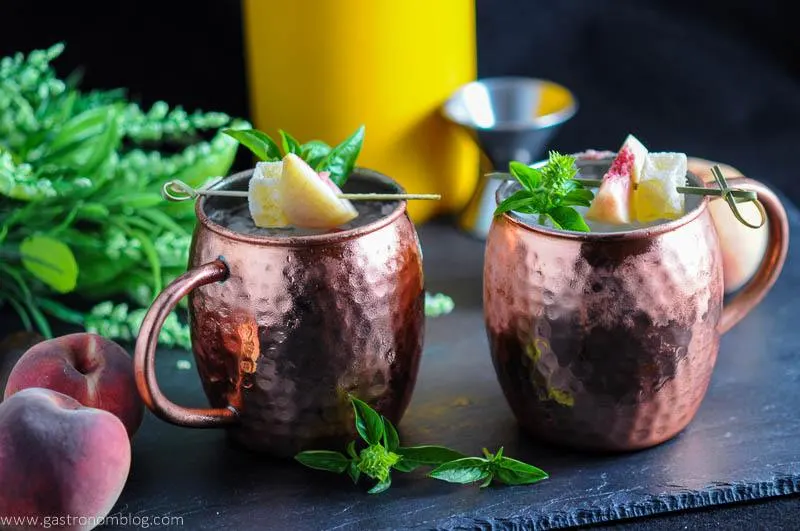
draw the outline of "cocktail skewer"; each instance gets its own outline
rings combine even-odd
[[[718,165],[713,165],[711,171],[719,188],[711,188],[688,186],[676,186],[676,192],[683,194],[718,197],[723,198],[728,204],[737,220],[748,227],[756,229],[762,227],[766,222],[766,213],[762,204],[758,199],[757,193],[753,191],[730,187]],[[760,216],[760,224],[752,224],[743,217],[739,211],[737,204],[751,201],[756,207]],[[513,180],[514,176],[510,173],[500,172],[490,172],[486,177],[503,180]],[[575,180],[588,187],[599,187],[603,181],[598,179],[592,179],[576,178]],[[636,183],[633,188],[636,189]]]
[[[219,190],[197,189],[180,180],[170,180],[163,185],[162,190],[162,195],[166,200],[178,202],[190,200],[200,196],[242,197],[243,199],[248,197],[248,191],[233,191]],[[380,193],[364,193],[360,194],[346,193],[335,194],[340,199],[345,199],[353,201],[383,201],[406,200],[441,200],[441,194],[402,194]]]

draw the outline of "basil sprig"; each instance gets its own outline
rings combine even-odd
[[[494,481],[511,485],[533,484],[548,477],[544,471],[520,461],[504,457],[502,448],[494,455],[484,449],[484,457],[467,457],[459,452],[442,446],[426,445],[407,447],[401,447],[397,430],[391,422],[358,398],[350,396],[354,412],[355,426],[364,447],[358,452],[355,440],[347,445],[347,455],[337,451],[315,450],[300,452],[294,457],[298,462],[310,468],[339,474],[347,473],[355,484],[363,474],[374,480],[374,485],[368,492],[373,495],[387,490],[391,485],[391,470],[406,473],[423,466],[435,467],[427,476],[452,483],[472,483],[483,480],[482,488]]]
[[[537,169],[515,161],[510,163],[509,169],[511,174],[520,184],[522,188],[501,202],[495,210],[495,216],[511,211],[527,214],[538,214],[540,223],[550,220],[555,228],[574,231],[589,232],[589,228],[582,216],[574,207],[579,206],[589,207],[594,196],[593,192],[585,188],[583,183],[575,178],[577,174],[574,157],[550,151],[547,165]]]
[[[281,141],[280,146],[267,134],[255,129],[225,129],[223,132],[234,139],[247,148],[258,158],[263,161],[272,162],[281,160],[285,154],[292,153],[299,156],[318,172],[329,172],[330,179],[339,187],[343,186],[352,172],[362,148],[364,139],[365,127],[362,125],[339,145],[332,147],[320,140],[312,140],[306,143],[302,144],[290,134],[282,130],[279,131]]]

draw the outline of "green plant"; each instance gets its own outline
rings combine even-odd
[[[26,56],[20,53],[0,60],[0,303],[16,310],[24,326],[51,336],[50,318],[77,324],[115,339],[136,335],[130,325],[138,321],[138,312],[105,312],[110,298],[126,298],[139,307],[147,306],[162,286],[185,270],[194,218],[191,205],[168,204],[160,197],[160,188],[167,179],[179,178],[195,186],[202,186],[209,178],[227,174],[239,145],[221,130],[227,127],[250,127],[246,121],[232,119],[223,113],[189,113],[160,101],[147,110],[126,99],[123,91],[81,91],[75,77],[60,79],[50,63],[61,54],[65,46],[58,44],[46,50],[35,50]],[[102,304],[87,314],[65,307],[57,297],[71,292]],[[162,338],[187,347],[188,333],[163,333]]]
[[[337,451],[315,450],[300,452],[294,457],[298,462],[310,468],[341,474],[346,472],[355,484],[363,474],[374,480],[375,484],[368,492],[373,495],[387,490],[391,485],[391,470],[406,473],[424,466],[436,467],[427,475],[432,478],[454,483],[468,484],[483,480],[482,488],[494,481],[510,485],[530,484],[548,478],[547,473],[531,465],[503,456],[503,447],[494,455],[483,449],[485,457],[468,457],[457,451],[441,446],[429,445],[401,447],[397,430],[391,422],[358,398],[350,396],[354,412],[355,427],[364,444],[361,450],[357,450],[356,441],[351,441],[347,447],[347,455]]]

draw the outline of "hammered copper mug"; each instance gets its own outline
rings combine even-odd
[[[756,192],[767,213],[769,236],[767,252],[752,281],[723,306],[723,275],[721,253],[706,197],[676,221],[625,232],[587,233],[559,231],[526,223],[511,213],[495,219],[486,242],[484,279],[484,313],[494,367],[505,397],[522,428],[536,438],[574,448],[612,451],[633,450],[653,446],[672,438],[690,423],[704,398],[718,353],[720,337],[757,305],[776,280],[784,264],[788,243],[788,218],[778,198],[764,184],[738,177],[729,184]],[[583,176],[592,178],[602,177],[611,160],[577,162]],[[509,181],[498,190],[498,201],[514,190],[516,184]],[[703,186],[695,176],[688,174],[694,185]]]
[[[422,259],[418,238],[403,201],[382,219],[357,228],[318,235],[286,237],[261,237],[234,232],[209,220],[209,213],[244,200],[225,197],[202,197],[196,204],[197,225],[192,240],[188,271],[169,285],[155,300],[144,319],[134,353],[137,387],[147,406],[161,419],[181,426],[206,428],[225,427],[234,439],[249,448],[279,456],[290,456],[301,450],[339,445],[355,436],[349,393],[364,399],[394,423],[399,421],[409,402],[416,380],[423,343],[424,303]],[[154,359],[159,332],[169,312],[188,293],[193,356],[211,409],[186,408],[169,401],[157,384]],[[370,170],[357,169],[348,182],[347,191],[397,193],[403,190],[388,178]],[[251,171],[232,176],[213,187],[220,190],[246,190]]]

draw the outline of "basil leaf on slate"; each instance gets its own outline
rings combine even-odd
[[[448,462],[441,465],[429,473],[429,477],[453,483],[466,484],[473,483],[484,479],[490,475],[488,464],[484,458],[467,457]]]
[[[345,456],[339,452],[322,450],[303,451],[296,455],[295,459],[302,464],[310,468],[337,473],[342,473],[348,468],[351,461]]]
[[[370,445],[379,445],[383,436],[384,426],[381,416],[377,412],[364,402],[352,396],[351,398],[354,410],[356,428],[361,437]]]
[[[549,476],[546,472],[536,467],[512,458],[501,457],[494,462],[494,473],[497,480],[509,485],[521,485],[534,483],[548,478]]]

